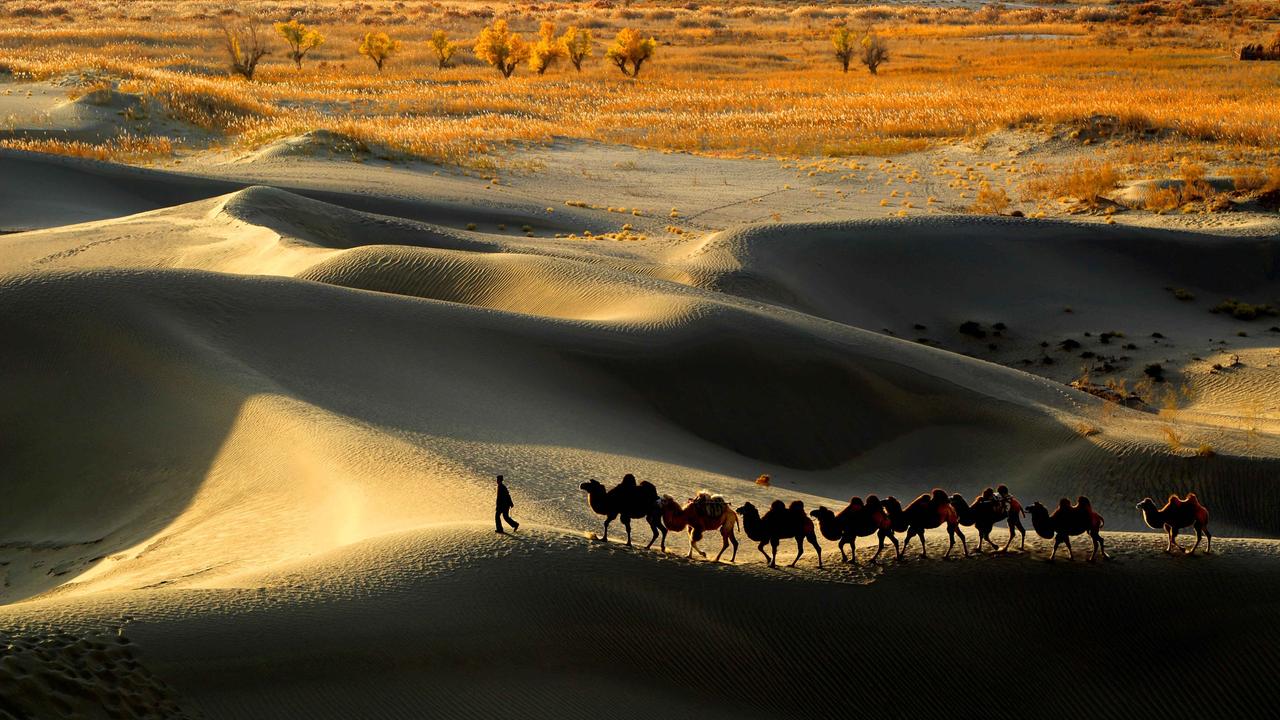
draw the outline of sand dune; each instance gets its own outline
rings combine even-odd
[[[895,718],[960,707],[984,717],[1016,717],[1043,706],[1062,716],[1155,717],[1194,698],[1192,684],[1168,685],[1167,650],[1240,660],[1215,666],[1221,717],[1264,714],[1262,688],[1276,669],[1273,592],[1277,543],[1224,537],[1280,534],[1274,477],[1280,446],[1269,424],[1245,425],[1240,375],[1204,375],[1202,395],[1178,416],[1115,408],[1064,385],[1058,373],[1086,346],[1098,354],[1130,339],[1129,367],[1161,360],[1191,373],[1204,335],[1262,356],[1274,343],[1264,331],[1230,336],[1231,322],[1203,307],[1218,293],[1264,297],[1273,291],[1273,241],[1009,220],[872,221],[803,225],[781,223],[638,243],[556,238],[556,231],[600,220],[586,210],[422,198],[433,182],[382,194],[264,180],[247,169],[244,182],[6,153],[4,163],[101,203],[64,216],[66,199],[32,205],[27,223],[50,227],[0,238],[0,425],[6,501],[0,504],[0,626],[15,640],[0,710],[21,718],[57,695],[66,713],[94,708],[113,687],[146,706],[218,717],[305,716],[495,716],[515,709],[547,717],[666,714],[747,717],[847,713],[852,704]],[[1003,481],[1027,502],[1088,493],[1105,516],[1118,560],[1100,567],[1044,562],[1044,543],[1014,556],[818,568],[810,555],[794,570],[768,570],[745,537],[735,565],[683,561],[687,540],[673,533],[669,556],[587,541],[600,526],[576,486],[590,476],[612,481],[629,471],[681,499],[703,488],[762,505],[779,496],[838,508],[855,492],[904,497],[938,485],[969,495]],[[1165,558],[1155,534],[1138,534],[1137,498],[1193,489],[1212,507],[1220,557]],[[70,634],[56,649],[65,660],[108,657],[123,669],[84,679],[61,666],[31,670],[51,625]],[[1223,587],[1237,588],[1241,602],[1215,615],[1216,633],[1141,627],[1135,617],[1196,618]],[[510,476],[521,533],[496,537],[487,526],[494,473]],[[468,231],[468,217],[527,218],[533,236],[497,224]],[[995,689],[973,673],[1005,662],[1009,646],[1018,659]],[[921,696],[919,662],[953,668]],[[1249,389],[1277,387],[1251,354]],[[981,322],[986,339],[957,333],[964,320]],[[1193,290],[1197,303],[1177,301],[1165,286]],[[1072,674],[1089,674],[1091,694],[1076,692]],[[1056,347],[1067,336],[1090,343],[1069,353]],[[1172,448],[1164,429],[1173,427],[1190,449]],[[1022,356],[1056,358],[1023,370]]]

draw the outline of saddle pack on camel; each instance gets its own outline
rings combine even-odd
[[[709,518],[714,518],[719,517],[724,514],[727,507],[727,502],[723,496],[717,495],[712,495],[706,492],[699,492],[693,501],[693,505],[699,514]]]

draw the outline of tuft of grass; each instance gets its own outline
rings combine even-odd
[[[1096,208],[1105,199],[1105,195],[1113,190],[1122,178],[1118,170],[1109,162],[1098,163],[1084,158],[1054,172],[1047,172],[1027,182],[1024,186],[1024,191],[1033,198],[1055,197],[1072,199],[1090,208]]]
[[[0,140],[0,147],[113,162],[144,162],[173,156],[174,152],[173,139],[161,136],[135,136],[126,134],[101,143],[48,139],[13,138]]]

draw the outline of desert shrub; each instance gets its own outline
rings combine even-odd
[[[1274,316],[1280,313],[1272,306],[1268,304],[1254,304],[1240,301],[1233,298],[1228,298],[1211,309],[1210,312],[1217,314],[1223,313],[1228,314],[1239,320],[1252,320],[1264,316]]]
[[[505,78],[509,78],[519,64],[530,58],[531,48],[520,35],[511,31],[506,20],[498,19],[482,30],[473,49],[474,54],[480,59],[496,68]]]
[[[1182,205],[1180,194],[1177,189],[1154,184],[1144,187],[1141,191],[1140,199],[1143,208],[1153,212],[1160,213],[1176,209]]]
[[[1262,169],[1250,166],[1236,168],[1232,172],[1232,180],[1234,189],[1241,192],[1247,192],[1261,189],[1266,186],[1267,180],[1266,175]]]
[[[632,28],[625,28],[618,32],[612,45],[607,48],[605,56],[618,67],[624,76],[637,77],[643,63],[652,57],[656,49],[657,43],[654,38],[644,38],[640,32]]]
[[[288,55],[295,63],[296,67],[300,69],[303,60],[307,53],[325,42],[324,36],[316,30],[305,25],[294,18],[287,22],[277,22],[274,26],[277,32],[286,42],[290,48]]]
[[[989,182],[983,181],[980,186],[976,199],[971,208],[972,212],[999,214],[1008,208],[1010,201],[1004,189],[991,186]]]
[[[444,69],[452,66],[452,59],[458,48],[457,44],[449,40],[447,33],[443,30],[436,30],[429,41],[429,45],[436,57],[437,63],[439,69]]]
[[[850,64],[858,48],[854,33],[846,26],[841,25],[835,29],[831,39],[835,49],[835,55],[842,68],[843,72],[848,72]]]
[[[227,54],[231,72],[241,76],[248,80],[252,80],[258,64],[262,58],[269,53],[258,33],[258,24],[251,19],[237,23],[229,22],[222,25],[224,48]]]
[[[565,32],[561,39],[567,58],[577,71],[581,71],[582,63],[591,56],[594,44],[590,30],[580,29],[576,26],[570,26]]]
[[[862,64],[867,67],[872,75],[876,75],[880,65],[889,60],[889,56],[887,43],[881,37],[869,31],[861,40],[861,52],[859,59]]]
[[[383,69],[385,62],[401,50],[401,41],[390,38],[386,33],[379,32],[366,33],[358,49],[358,53],[365,56],[372,60],[380,73]]]
[[[756,484],[765,487],[769,487],[771,483],[771,479],[770,475],[766,474],[761,474],[755,481]]]
[[[1057,197],[1068,197],[1079,201],[1090,207],[1097,207],[1105,194],[1115,188],[1120,179],[1120,173],[1109,163],[1098,163],[1085,159],[1071,164],[1057,173],[1043,176],[1028,183],[1025,190],[1034,195],[1051,195]]]
[[[1185,159],[1180,166],[1180,174],[1182,182],[1181,195],[1184,202],[1192,200],[1205,198],[1212,194],[1212,188],[1205,180],[1205,166]]]
[[[962,323],[959,327],[958,332],[965,335],[979,339],[985,338],[987,334],[986,332],[977,321],[968,320]]]
[[[536,73],[541,75],[559,59],[567,54],[561,38],[556,37],[553,23],[544,20],[540,27],[537,39],[530,51],[530,68]]]

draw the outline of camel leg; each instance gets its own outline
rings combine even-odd
[[[1172,545],[1180,552],[1185,553],[1186,551],[1177,541],[1177,536],[1179,532],[1178,528],[1170,527],[1170,537]]]
[[[1055,541],[1051,555],[1049,559],[1051,562],[1055,560],[1059,545],[1062,543],[1061,537],[1056,537]]]
[[[771,539],[770,542],[773,557],[772,558],[770,563],[770,567],[776,567],[776,560],[778,552],[778,549],[780,542],[778,539]]]
[[[736,563],[736,554],[739,544],[735,534],[731,528],[727,537],[732,545],[732,551],[730,563]]]
[[[1206,553],[1211,553],[1212,539],[1212,535],[1207,525],[1203,526],[1203,531],[1207,539]]]
[[[608,542],[608,529],[610,524],[614,518],[613,516],[608,516],[603,524],[603,536],[601,539],[602,542]]]
[[[714,558],[714,562],[719,562],[722,555],[724,551],[728,548],[729,542],[729,536],[722,531],[722,546],[720,550]]]
[[[699,548],[697,544],[701,539],[703,534],[701,530],[690,526],[689,532],[690,534],[690,550],[689,557],[692,557],[692,554],[695,550],[701,557],[706,558],[706,553]]]
[[[809,542],[814,548],[817,555],[819,568],[823,568],[822,551],[821,547],[817,541],[815,533],[809,533],[808,538]]]
[[[628,547],[632,546],[632,535],[631,531],[630,518],[624,515],[621,518],[622,521],[627,534],[627,540],[626,544]]]
[[[902,543],[899,554],[906,551],[909,545],[912,535],[911,531],[908,529],[907,534]],[[898,558],[901,559],[901,557]]]
[[[1193,546],[1189,552],[1193,554],[1201,543],[1202,539],[1202,531],[1198,526],[1194,528],[1196,532],[1197,538],[1196,542]]]
[[[1101,535],[1097,530],[1092,530],[1091,534],[1097,548],[1096,552],[1100,552],[1103,560],[1111,559],[1105,549],[1105,542]],[[1091,555],[1091,560],[1093,559]]]
[[[660,547],[663,554],[667,553],[666,552],[665,547],[665,542],[667,538],[668,531],[664,524],[657,525],[661,532],[661,540]]]
[[[890,530],[888,536],[894,547],[897,560],[902,561],[902,551],[897,540],[895,535]]]
[[[803,541],[803,537],[798,537],[800,538],[796,538],[798,550],[797,554],[794,560],[790,563],[789,567],[794,567],[797,563],[800,558],[803,554],[804,550]]]
[[[1069,560],[1073,562],[1074,558],[1073,551],[1069,536],[1064,536],[1063,541],[1067,548],[1069,553]]]
[[[871,559],[871,564],[878,564],[878,559],[882,553],[884,548],[885,537],[882,531],[878,531],[878,547],[876,552]]]
[[[1019,526],[1020,538],[1020,550],[1025,550],[1025,542],[1026,534],[1025,529]]]
[[[767,563],[771,568],[773,565],[773,558],[770,557],[769,553],[764,550],[764,546],[769,542],[767,541],[761,541],[758,545],[758,549],[766,559]]]
[[[1001,550],[1002,553],[1007,553],[1010,546],[1015,536],[1015,528],[1011,519],[1008,524],[1009,532],[1009,536],[1004,546]]]

